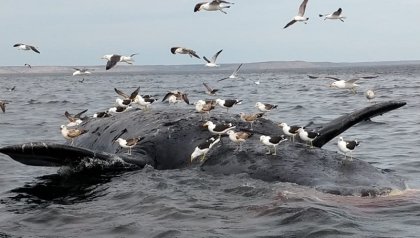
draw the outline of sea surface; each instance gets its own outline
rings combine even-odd
[[[127,73],[95,72],[82,82],[69,74],[33,74],[27,68],[18,73],[0,75],[0,100],[9,100],[6,113],[0,113],[0,146],[33,141],[66,142],[60,133],[60,125],[67,123],[64,112],[76,113],[86,109],[89,116],[113,106],[117,95],[114,88],[130,93],[140,85],[142,94],[153,94],[161,100],[167,91],[177,89],[187,92],[191,102],[210,97],[204,94],[203,81],[220,90],[218,97],[243,99],[243,103],[228,113],[255,112],[254,106],[257,101],[278,104],[278,109],[267,115],[269,119],[290,124],[305,124],[310,121],[320,124],[373,103],[390,100],[402,100],[407,102],[406,106],[350,128],[341,135],[346,139],[357,139],[362,143],[353,153],[356,158],[367,161],[378,168],[387,169],[405,178],[409,189],[381,197],[340,196],[322,193],[312,188],[281,182],[267,182],[250,178],[247,174],[220,176],[202,173],[198,167],[160,171],[147,166],[144,170],[118,171],[111,169],[86,168],[82,169],[34,167],[23,165],[0,153],[0,237],[420,237],[420,65],[270,70],[248,71],[245,64],[239,79],[217,80],[230,75],[230,70],[223,71],[131,72]],[[329,88],[330,79],[309,79],[306,75],[327,75],[348,79],[360,76],[379,75],[372,79],[362,79],[356,95],[349,91]],[[177,107],[195,107],[182,104],[173,107],[158,101],[151,110],[173,110]],[[376,89],[377,95],[373,102],[368,102],[363,93],[368,89]],[[337,151],[336,138],[323,147],[327,150]],[[16,85],[16,90],[11,92],[5,89]]]

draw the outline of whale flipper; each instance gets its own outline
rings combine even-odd
[[[0,148],[0,152],[9,156],[14,160],[26,165],[37,166],[55,167],[75,164],[80,162],[83,158],[93,158],[106,161],[110,161],[118,159],[116,155],[100,152],[95,152],[88,149],[59,144],[53,144],[41,142],[31,142],[33,143],[28,143],[17,145],[8,146]]]
[[[322,134],[313,141],[313,145],[320,148],[329,141],[356,124],[360,122],[368,120],[371,118],[396,109],[406,105],[406,102],[400,101],[386,101],[388,102],[377,103],[371,106],[360,109],[337,118],[328,123],[324,124],[321,129],[316,132]]]

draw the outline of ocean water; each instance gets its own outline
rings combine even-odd
[[[320,124],[357,109],[370,105],[363,93],[370,88],[377,90],[377,98],[373,101],[402,100],[407,102],[406,106],[355,126],[342,134],[346,138],[357,139],[362,142],[352,155],[382,169],[388,169],[405,178],[408,190],[382,197],[369,197],[339,196],[321,193],[311,188],[288,183],[259,181],[244,174],[221,177],[203,173],[197,168],[190,168],[161,171],[148,167],[142,170],[122,171],[94,168],[90,169],[29,167],[18,163],[0,153],[0,237],[418,237],[420,232],[420,138],[420,67],[415,65],[247,71],[245,64],[238,79],[216,82],[232,72],[160,72],[96,73],[88,76],[82,84],[78,78],[62,74],[33,74],[29,72],[0,75],[0,100],[9,100],[6,113],[0,113],[0,146],[33,141],[66,142],[60,133],[60,125],[66,123],[64,112],[76,113],[88,108],[87,116],[114,106],[117,88],[129,93],[140,85],[142,94],[152,94],[162,99],[168,90],[179,89],[188,93],[191,102],[206,98],[202,82],[221,90],[218,97],[243,99],[243,103],[229,113],[255,112],[254,104],[258,101],[279,104],[278,109],[268,115],[269,119],[296,124],[305,124],[310,121]],[[357,94],[327,87],[331,81],[324,79],[309,79],[307,75],[331,75],[347,79],[358,76],[378,75],[378,78],[361,80]],[[172,110],[167,104],[159,102],[153,105],[153,110]],[[327,150],[337,151],[335,139],[323,147]],[[15,86],[17,90],[10,92],[5,88]],[[178,107],[189,107],[185,103]]]

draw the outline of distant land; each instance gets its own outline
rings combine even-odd
[[[119,63],[116,67],[108,71],[105,71],[105,65],[91,66],[38,66],[32,65],[32,68],[24,66],[0,66],[0,75],[11,74],[25,74],[29,73],[34,74],[66,74],[70,75],[74,72],[73,67],[80,68],[88,68],[94,73],[110,73],[133,72],[155,73],[192,72],[218,72],[233,71],[240,64],[223,64],[219,67],[215,68],[208,68],[201,64],[189,65],[127,65],[123,63]],[[283,69],[315,69],[341,67],[362,67],[385,66],[412,65],[420,65],[420,60],[407,60],[405,61],[390,61],[345,63],[323,62],[291,61],[275,61],[265,62],[245,63],[242,70],[251,71],[282,70]]]

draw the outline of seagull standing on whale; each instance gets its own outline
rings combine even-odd
[[[132,148],[137,145],[140,141],[141,141],[146,137],[135,137],[137,138],[133,138],[127,139],[119,138],[113,142],[118,142],[121,147],[124,148],[128,148],[128,150],[127,154],[130,155],[131,155]]]
[[[40,51],[34,47],[34,46],[21,43],[16,43],[18,44],[14,44],[13,47],[18,48],[16,49],[28,51],[31,50],[39,54],[40,54]]]
[[[172,47],[170,50],[172,54],[188,54],[192,59],[192,57],[196,57],[196,58],[200,59],[200,58],[196,53],[194,50],[182,47]]]
[[[349,160],[352,161],[352,157],[351,153],[355,148],[355,147],[359,145],[359,142],[356,140],[350,141],[346,141],[342,138],[344,137],[339,137],[339,139],[337,145],[340,151],[344,153],[345,155],[345,160],[347,157],[347,153],[351,152],[350,153],[350,155]]]
[[[230,8],[230,5],[226,5],[229,4],[233,4],[235,3],[225,1],[223,0],[214,0],[210,2],[203,2],[196,4],[194,8],[194,12],[197,12],[202,10],[211,11],[220,11],[225,14],[227,14],[228,13],[223,10],[225,8]]]
[[[212,60],[207,59],[204,55],[203,58],[207,63],[206,62],[205,66],[210,67],[218,67],[220,66],[216,64],[217,56],[218,58],[219,54],[224,50],[221,50],[217,52],[211,59]]]
[[[133,57],[138,54],[131,54],[130,56],[126,56],[115,54],[110,54],[108,55],[104,55],[101,59],[107,59],[106,70],[108,70],[112,68],[119,62],[124,62],[128,64],[133,64],[134,60]]]
[[[284,29],[292,25],[297,21],[307,23],[306,21],[310,19],[308,17],[304,17],[306,7],[308,0],[303,0],[299,8],[298,15],[293,18],[284,28]]]

